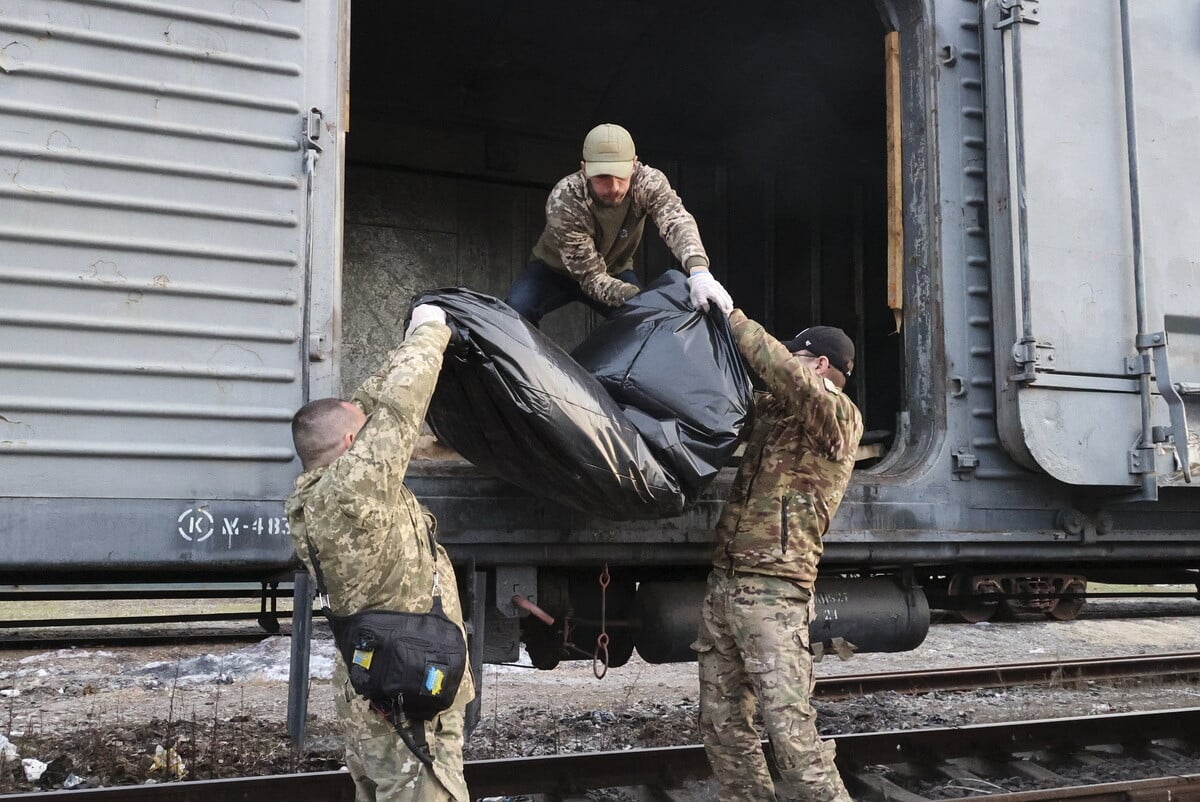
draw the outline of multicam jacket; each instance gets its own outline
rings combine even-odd
[[[352,447],[330,465],[302,473],[285,506],[296,551],[312,572],[309,539],[316,550],[332,611],[343,617],[369,608],[405,612],[427,612],[431,608],[435,550],[443,607],[448,617],[462,625],[462,613],[451,563],[442,545],[430,545],[437,522],[402,482],[437,381],[450,331],[444,324],[428,323],[420,326],[392,353],[384,366],[362,384],[353,399],[368,417]],[[472,686],[469,674],[460,687]]]
[[[608,306],[620,306],[638,292],[638,288],[613,276],[630,269],[634,255],[642,239],[647,215],[654,222],[666,244],[685,268],[709,265],[694,217],[689,213],[663,173],[637,161],[632,172],[630,189],[622,206],[610,209],[597,203],[589,190],[588,181],[581,170],[560,180],[551,191],[545,207],[547,224],[532,253],[532,258],[573,276],[587,295]]]
[[[716,568],[739,573],[779,576],[811,589],[816,577],[817,564],[823,552],[823,538],[848,486],[864,425],[857,407],[832,382],[815,374],[758,324],[736,309],[729,317],[734,337],[742,354],[771,390],[756,397],[756,417],[736,479],[716,528],[713,563]]]

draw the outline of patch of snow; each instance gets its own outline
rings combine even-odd
[[[20,664],[54,663],[66,660],[74,660],[115,657],[114,653],[102,650],[95,651],[73,648],[68,648],[28,656],[17,661]]]
[[[133,677],[141,678],[142,684],[152,680],[164,684],[176,684],[182,686],[202,684],[230,684],[237,681],[255,680],[286,681],[290,672],[291,643],[289,638],[269,637],[249,646],[222,655],[206,654],[175,661],[156,661],[130,669],[126,673]],[[334,655],[333,641],[315,640],[311,643],[310,664],[310,677],[316,679],[329,679],[332,675]]]

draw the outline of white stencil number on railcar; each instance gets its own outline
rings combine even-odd
[[[817,593],[815,603],[819,605],[818,614],[821,620],[826,621],[835,621],[840,619],[839,606],[849,603],[849,594],[843,591],[828,593]]]
[[[234,548],[234,538],[243,536],[270,537],[279,537],[290,536],[290,528],[287,518],[282,516],[259,516],[248,518],[233,516],[222,516],[220,524],[220,535],[226,539],[228,548]],[[208,540],[217,530],[214,517],[208,510],[201,508],[189,508],[179,516],[177,531],[182,538],[190,542],[199,543]]]
[[[229,548],[233,549],[233,538],[238,536],[253,535],[259,537],[264,535],[271,536],[290,536],[290,528],[286,517],[258,517],[243,519],[239,517],[224,517],[222,521],[222,535],[227,538]]]

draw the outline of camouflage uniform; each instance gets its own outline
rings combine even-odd
[[[442,546],[436,545],[436,566],[429,536],[436,527],[433,517],[402,482],[436,383],[450,332],[444,324],[422,324],[391,354],[383,368],[365,382],[352,399],[369,416],[352,447],[330,465],[301,474],[286,507],[296,550],[311,572],[312,567],[306,535],[316,548],[333,613],[345,616],[368,608],[424,613],[432,607],[433,570],[438,571],[444,612],[462,628],[462,614],[453,568]],[[348,765],[357,787],[356,799],[423,802],[437,800],[469,801],[462,770],[463,711],[475,692],[469,668],[451,708],[425,724],[426,736],[434,761],[431,773],[419,762],[384,718],[370,711],[368,703],[353,691],[340,654],[334,672],[335,706],[346,736]]]
[[[609,208],[597,203],[590,193],[588,181],[581,170],[560,180],[551,191],[545,207],[547,224],[532,253],[533,258],[556,270],[570,274],[588,296],[608,306],[618,307],[638,293],[638,287],[613,277],[631,268],[633,256],[641,243],[647,215],[652,219],[672,253],[688,269],[709,264],[694,217],[689,213],[663,172],[636,161],[627,197],[619,207]]]
[[[756,418],[735,483],[716,528],[714,558],[695,648],[700,666],[700,732],[724,802],[803,800],[815,802],[846,802],[850,799],[834,764],[835,744],[819,740],[810,699],[813,681],[808,625],[813,611],[812,591],[823,546],[823,537],[848,485],[863,427],[859,410],[832,382],[815,374],[761,327],[736,309],[729,319],[739,350],[772,391],[756,398]],[[772,783],[752,720],[759,705],[781,777],[778,787]]]

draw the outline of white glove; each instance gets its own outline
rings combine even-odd
[[[721,284],[707,271],[698,271],[690,276],[687,280],[690,292],[690,299],[693,307],[708,312],[710,303],[715,305],[724,315],[729,315],[733,309],[734,305],[731,297]]]
[[[425,323],[432,322],[436,322],[446,325],[446,315],[443,309],[435,305],[426,303],[427,304],[421,304],[413,308],[410,322],[405,333],[405,340],[409,337],[417,327]]]

